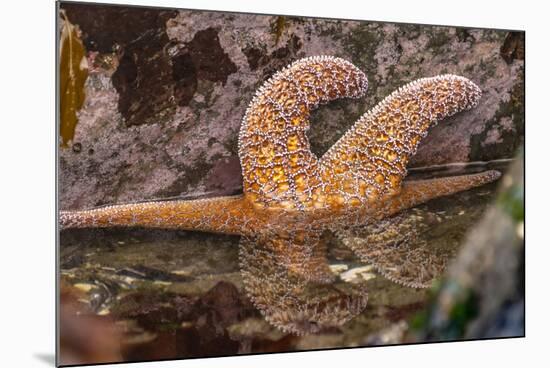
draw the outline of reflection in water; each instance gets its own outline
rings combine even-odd
[[[63,231],[61,235],[61,274],[63,280],[81,293],[79,299],[98,316],[110,316],[122,333],[120,341],[122,360],[141,360],[226,355],[231,354],[363,345],[377,342],[370,337],[373,333],[386,329],[395,333],[402,331],[393,324],[402,324],[426,305],[428,294],[427,290],[404,287],[380,277],[380,273],[395,274],[395,269],[384,268],[384,255],[379,253],[361,255],[363,261],[370,260],[375,267],[367,267],[345,246],[346,242],[369,242],[396,247],[429,245],[428,252],[453,255],[468,229],[474,225],[493,198],[497,185],[493,183],[479,188],[434,200],[401,214],[398,221],[391,220],[385,225],[394,226],[403,241],[390,244],[382,240],[376,243],[376,229],[372,227],[359,232],[323,233],[323,239],[327,244],[330,267],[338,283],[348,288],[364,288],[368,290],[367,307],[355,318],[343,325],[323,330],[314,335],[296,336],[281,331],[268,324],[246,295],[238,263],[239,237],[190,232],[135,229],[77,229]],[[437,173],[413,172],[423,178]]]

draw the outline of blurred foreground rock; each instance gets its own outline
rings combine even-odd
[[[122,333],[110,316],[97,316],[82,299],[86,297],[82,290],[63,281],[60,286],[59,325],[59,349],[58,364],[65,365],[73,365],[106,363],[118,361],[122,359],[121,347]]]

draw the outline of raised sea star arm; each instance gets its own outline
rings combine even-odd
[[[214,232],[229,234],[244,234],[251,233],[253,228],[259,227],[261,215],[256,214],[254,209],[249,202],[244,200],[242,195],[207,199],[166,201],[159,201],[113,205],[88,210],[72,211],[60,211],[60,225],[62,229],[73,228],[124,227],[140,227],[174,229]]]
[[[357,98],[363,95],[367,88],[367,79],[364,73],[347,61],[329,56],[317,56],[299,60],[277,73],[260,88],[251,103],[243,119],[239,137],[239,153],[243,174],[243,184],[245,197],[260,208],[303,209],[305,202],[311,202],[312,191],[323,185],[319,172],[318,158],[312,153],[306,133],[309,128],[309,112],[319,105],[338,98],[347,97]]]
[[[321,162],[328,172],[325,176],[334,182],[333,186],[338,186],[351,197],[378,200],[383,196],[398,193],[403,179],[407,173],[406,167],[410,157],[414,155],[421,139],[427,135],[428,129],[439,121],[460,111],[474,107],[480,99],[481,91],[474,83],[463,77],[452,75],[442,75],[434,77],[416,80],[400,88],[387,97],[374,108],[362,116],[346,134],[322,157]]]

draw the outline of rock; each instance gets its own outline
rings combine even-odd
[[[376,277],[373,266],[369,265],[357,267],[344,272],[339,275],[342,280],[346,282],[356,283],[364,281],[367,281],[372,278]]]
[[[79,26],[92,66],[86,85],[86,99],[80,115],[71,149],[61,149],[59,171],[61,209],[78,209],[106,204],[178,196],[209,196],[233,194],[242,191],[237,147],[237,138],[241,120],[256,89],[272,74],[294,60],[310,55],[329,54],[348,59],[368,74],[369,90],[365,98],[352,101],[337,101],[312,113],[311,148],[320,156],[365,112],[398,87],[418,78],[444,73],[456,73],[470,78],[483,89],[483,98],[475,110],[458,114],[433,129],[421,145],[410,166],[426,166],[445,163],[509,158],[523,140],[523,102],[524,38],[522,32],[513,32],[395,24],[178,10],[154,9],[82,4],[61,4],[71,22]]]
[[[365,339],[364,344],[369,346],[378,345],[391,345],[403,343],[403,339],[405,335],[408,328],[408,324],[402,320],[376,333],[370,335]]]
[[[227,328],[230,338],[236,341],[246,340],[261,339],[273,341],[277,341],[284,337],[284,333],[270,325],[264,318],[248,318],[232,325]]]
[[[60,289],[59,322],[60,326],[59,335],[59,364],[66,365],[74,365],[106,363],[122,360],[122,353],[120,347],[123,335],[121,331],[111,317],[95,315],[81,300],[85,295],[82,289],[76,288],[65,282],[61,282]]]
[[[219,324],[223,328],[243,319],[245,314],[253,309],[252,304],[239,291],[233,284],[227,282],[221,281],[200,298],[200,303],[197,307],[197,311],[202,314],[203,313],[211,315],[215,319],[215,323]]]
[[[329,267],[331,271],[332,272],[336,275],[339,275],[348,270],[348,265],[344,264],[330,264]]]

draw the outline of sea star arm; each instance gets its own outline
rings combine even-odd
[[[60,211],[60,225],[62,229],[71,228],[91,228],[120,226],[125,227],[140,227],[191,230],[233,234],[246,234],[252,231],[252,228],[257,227],[260,217],[255,215],[254,210],[251,205],[240,196],[233,196],[208,199],[169,201],[158,201],[107,206],[88,210],[72,211]]]
[[[246,198],[261,208],[302,209],[306,201],[311,202],[312,190],[322,185],[322,179],[319,174],[318,159],[310,150],[310,146],[306,133],[309,128],[309,112],[320,104],[342,97],[361,97],[367,90],[367,79],[365,74],[349,62],[342,59],[326,56],[317,56],[299,60],[276,74],[261,87],[249,106],[242,123],[239,138],[239,153],[243,174],[243,185]]]
[[[460,111],[474,107],[480,99],[481,91],[474,83],[463,77],[452,75],[441,75],[436,77],[419,79],[400,88],[387,97],[373,109],[361,117],[349,131],[322,157],[321,162],[324,167],[328,168],[329,174],[325,176],[330,178],[345,191],[353,191],[349,194],[376,200],[385,195],[398,193],[403,179],[407,173],[406,167],[410,157],[414,155],[421,139],[427,135],[428,129],[439,121]],[[352,189],[346,189],[347,182],[353,182]]]
[[[327,328],[340,326],[361,312],[365,308],[367,301],[367,295],[364,285],[347,284],[342,285],[314,283],[294,272],[290,272],[287,266],[281,260],[282,253],[275,251],[267,238],[252,238],[242,237],[239,248],[239,254],[241,273],[245,287],[247,293],[255,305],[270,323],[287,332],[298,334],[315,333]]]
[[[377,215],[380,218],[387,217],[435,198],[451,195],[459,192],[464,191],[495,181],[501,177],[501,172],[494,170],[489,170],[480,173],[423,180],[413,180],[404,182],[400,193],[384,202]]]

